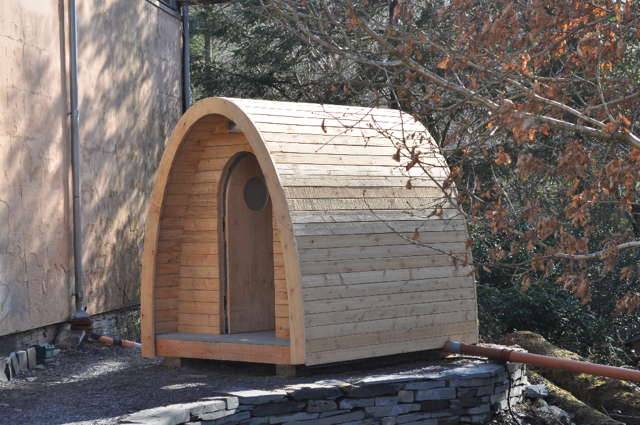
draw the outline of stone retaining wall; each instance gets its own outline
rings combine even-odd
[[[138,305],[95,315],[91,316],[94,332],[102,335],[115,336],[122,338],[136,341],[140,341],[140,310]],[[0,336],[0,357],[7,355],[14,351],[23,350],[35,345],[50,343],[55,344],[62,334],[70,329],[69,323],[60,323],[28,331],[4,336]]]
[[[228,393],[191,403],[168,406],[138,412],[123,419],[122,424],[190,425],[229,424],[307,424],[311,425],[358,424],[408,425],[413,424],[444,425],[485,423],[497,412],[508,408],[507,399],[513,405],[521,402],[523,389],[526,382],[525,365],[512,363],[506,365],[476,361],[423,369],[416,373],[373,376],[351,382],[330,380],[294,385],[274,390],[246,390]]]

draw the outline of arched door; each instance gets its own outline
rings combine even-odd
[[[275,326],[275,298],[273,264],[273,245],[272,206],[264,178],[256,158],[253,154],[247,153],[233,159],[229,170],[224,193],[224,235],[226,272],[225,285],[225,329],[227,333],[234,333],[273,330]]]

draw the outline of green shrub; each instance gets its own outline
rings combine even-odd
[[[630,316],[599,315],[593,312],[589,306],[581,304],[574,296],[556,284],[548,282],[534,285],[525,292],[514,286],[500,287],[485,283],[478,285],[479,316],[481,337],[487,341],[498,341],[507,333],[517,330],[529,330],[539,333],[554,344],[579,353],[593,361],[611,364],[630,364],[634,355],[624,347],[624,342],[629,336],[640,333],[640,317]]]

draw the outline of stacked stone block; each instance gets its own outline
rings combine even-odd
[[[31,347],[25,350],[20,350],[15,352],[11,352],[7,357],[0,357],[0,383],[4,382],[8,382],[17,376],[31,369],[36,368],[37,364],[36,349],[35,347]]]
[[[373,376],[351,382],[343,381],[325,381],[294,385],[273,391],[251,390],[234,392],[195,403],[169,406],[140,412],[122,419],[122,424],[205,425],[236,424],[264,425],[291,424],[324,425],[353,424],[409,425],[418,424],[434,425],[481,424],[490,420],[493,414],[521,402],[526,378],[524,365],[470,362],[452,367],[429,368],[416,373]]]

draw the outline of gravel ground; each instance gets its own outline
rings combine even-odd
[[[283,385],[286,380],[270,375],[271,371],[259,366],[248,366],[203,362],[178,369],[162,366],[159,361],[140,358],[139,351],[89,345],[78,351],[64,351],[43,369],[34,371],[7,384],[0,384],[0,424],[22,425],[27,424],[115,424],[121,416],[135,411],[158,406],[195,400],[237,387],[271,388]]]
[[[260,389],[277,388],[292,383],[334,378],[347,380],[371,373],[373,369],[354,372],[351,367],[343,367],[341,372],[316,372],[312,377],[289,379],[273,376],[273,369],[266,366],[197,361],[178,369],[162,366],[159,361],[141,358],[138,351],[98,346],[91,344],[78,351],[64,351],[43,369],[37,370],[8,384],[0,384],[0,424],[22,425],[31,424],[41,425],[76,424],[116,424],[121,416],[140,410],[175,403],[195,401],[201,398],[236,389]],[[427,366],[434,367],[434,361],[414,362],[395,366],[374,368],[377,373],[390,372],[412,372]]]

